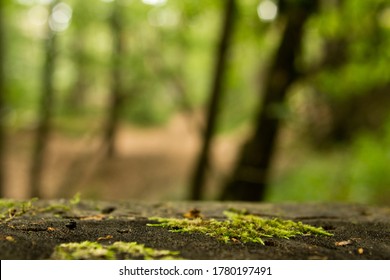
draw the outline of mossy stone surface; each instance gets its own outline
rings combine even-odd
[[[70,200],[56,200],[8,201],[0,200],[0,259],[49,259],[56,258],[55,252],[59,245],[66,251],[64,244],[78,244],[75,251],[80,251],[80,244],[95,246],[97,252],[77,257],[96,259],[103,258],[136,259],[145,258],[145,254],[133,255],[120,249],[114,247],[120,244],[122,249],[129,244],[137,244],[150,252],[179,252],[175,257],[186,259],[344,259],[390,259],[390,208],[362,205],[327,203],[287,203],[283,204],[226,202],[156,202],[124,201],[90,201],[77,198]],[[200,215],[203,221],[217,225],[219,229],[213,232],[225,232],[223,226],[232,227],[239,226],[230,232],[226,227],[227,234],[218,235],[205,231],[182,232],[178,227],[174,233],[170,229],[148,225],[160,223],[150,219],[154,217],[183,220],[189,211],[194,215]],[[234,213],[228,218],[225,212],[232,209],[246,209],[248,213]],[[284,224],[292,227],[279,236],[275,229]],[[252,230],[258,233],[261,227],[264,232],[259,237],[263,242],[257,242]],[[267,225],[274,229],[270,232],[265,231]],[[326,232],[316,232],[320,227]],[[286,224],[282,221],[291,221]]]

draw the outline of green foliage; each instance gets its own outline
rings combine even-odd
[[[150,91],[159,92],[163,95],[171,95],[169,91],[163,90],[166,85],[163,81],[178,75],[192,86],[187,86],[189,99],[201,104],[208,94],[209,76],[212,71],[212,59],[220,23],[221,4],[215,1],[205,1],[196,4],[191,1],[169,1],[166,5],[153,7],[132,1],[118,1],[111,3],[88,0],[84,1],[66,1],[73,9],[71,27],[61,34],[59,59],[64,62],[56,78],[61,96],[66,96],[70,90],[79,70],[71,65],[81,63],[88,73],[86,79],[100,82],[107,73],[104,69],[107,65],[111,53],[110,32],[106,22],[114,5],[120,5],[123,19],[123,29],[130,35],[126,37],[127,55],[122,60],[128,69],[127,81],[143,85],[136,95],[142,95]],[[25,31],[29,21],[39,20],[39,12],[46,7],[33,1],[29,4],[13,6],[8,17],[10,31],[9,46],[10,56],[9,71],[16,80],[10,83],[15,112],[24,111],[30,108],[39,93],[39,70],[42,59],[41,48],[42,33],[39,28]],[[256,1],[239,2],[239,14],[244,20],[239,22],[236,35],[239,40],[237,56],[230,68],[239,69],[241,74],[228,80],[240,85],[233,90],[235,94],[250,92],[251,84],[244,80],[252,79],[254,68],[247,63],[251,63],[257,67],[258,62],[252,59],[257,52],[259,36],[250,29],[260,26],[256,14]],[[156,111],[157,116],[162,114],[155,107],[147,108],[142,105],[143,99],[157,99],[156,104],[165,99],[155,94],[145,94],[146,98],[136,98],[128,102],[133,103],[137,112],[132,120],[138,121],[144,110],[145,119],[160,119],[151,115]],[[108,84],[98,84],[99,89],[94,88],[94,95],[89,97],[95,101],[104,97],[96,94],[105,88]],[[168,10],[176,22],[169,23],[161,21]],[[177,65],[186,64],[183,74],[176,73]],[[166,69],[169,73],[168,78],[160,73]],[[248,98],[244,94],[242,100],[250,100],[251,93]],[[242,109],[243,113],[248,110],[247,106]],[[153,22],[153,16],[160,21]],[[92,87],[91,83],[87,81],[88,87]],[[211,66],[206,70],[205,65]],[[263,50],[261,54],[267,55]],[[138,58],[136,63],[133,58]],[[244,37],[240,34],[248,34]]]
[[[335,147],[330,151],[315,153],[307,153],[298,158],[294,158],[294,164],[280,175],[273,178],[267,199],[274,202],[290,200],[293,201],[333,201],[356,202],[371,204],[380,204],[387,205],[390,201],[390,174],[389,170],[390,150],[390,125],[389,121],[381,134],[376,136],[369,133],[365,133],[358,136],[349,147]]]
[[[237,241],[245,243],[250,242],[264,244],[263,238],[268,238],[275,237],[288,239],[300,235],[318,235],[333,236],[321,228],[318,228],[289,220],[283,220],[278,218],[272,219],[267,219],[237,211],[225,211],[224,213],[228,219],[223,221],[212,219],[200,219],[202,218],[190,219],[160,218],[151,218],[159,223],[147,225],[152,226],[168,228],[171,232],[192,233],[196,232],[205,234],[227,243]]]
[[[327,44],[333,41],[341,40],[342,44],[339,47],[338,59],[341,64],[337,66],[323,69],[318,74],[315,85],[332,97],[338,99],[347,99],[352,95],[369,93],[370,89],[389,83],[390,79],[389,71],[386,70],[390,60],[388,53],[388,28],[379,24],[381,13],[387,2],[383,0],[371,1],[366,1],[358,4],[352,0],[347,0],[338,5],[328,3],[317,16],[313,18],[308,28],[309,32],[313,32],[318,36],[308,38],[307,44],[322,45],[322,49],[317,49],[324,58],[326,58]]]
[[[146,92],[142,94],[138,94],[132,98],[132,102],[129,103],[126,107],[123,114],[125,120],[138,125],[149,126],[154,126],[164,124],[168,121],[174,110],[173,108],[172,99],[170,99],[168,94],[163,95],[156,92]]]
[[[279,174],[274,176],[271,181],[271,185],[267,194],[267,201],[277,202],[284,201],[295,201],[300,202],[309,201],[316,202],[339,201],[351,201],[349,195],[350,190],[347,165],[348,160],[348,156],[345,150],[322,153],[307,153],[300,151],[300,153],[306,153],[300,159],[297,155],[292,155],[293,158],[291,164]]]
[[[385,205],[390,202],[390,175],[389,171],[390,149],[390,122],[389,122],[382,136],[373,136],[368,134],[364,134],[358,138],[356,140],[352,148],[351,155],[349,173],[351,181],[351,200],[355,201],[382,204]]]
[[[89,0],[81,1],[67,0],[72,9],[71,26],[59,35],[59,69],[56,75],[56,87],[60,97],[57,102],[65,102],[80,75],[85,79],[87,97],[84,106],[104,108],[103,104],[110,87],[108,75],[112,46],[109,24],[108,20],[115,6],[119,4],[122,27],[125,33],[125,55],[120,60],[126,70],[126,81],[129,95],[127,108],[123,114],[124,120],[139,123],[162,124],[181,108],[175,97],[178,89],[173,85],[178,78],[183,84],[187,98],[194,107],[203,105],[206,100],[210,85],[213,61],[221,21],[222,1],[168,1],[165,5],[157,6],[144,5],[141,1],[120,1],[108,2]],[[383,20],[386,1],[382,0],[358,2],[349,0],[338,6],[327,2],[308,24],[305,55],[307,64],[311,64],[320,58],[324,51],[321,47],[329,40],[345,37],[349,61],[344,66],[332,71],[321,71],[315,83],[329,94],[337,96],[364,93],[366,89],[389,81],[387,68],[389,47],[388,30]],[[220,126],[222,131],[237,127],[251,119],[259,92],[260,70],[267,66],[281,33],[280,26],[261,23],[256,14],[257,0],[238,1],[238,18],[232,46],[226,88],[226,98],[222,112]],[[46,7],[38,1],[27,1],[23,4],[7,1],[7,66],[9,101],[11,105],[11,122],[21,123],[33,120],[37,99],[40,93],[40,71],[43,58],[42,47],[44,35],[39,23]],[[67,104],[58,104],[59,109]]]
[[[157,250],[135,242],[115,242],[111,245],[105,245],[95,242],[86,241],[79,243],[68,243],[57,245],[51,257],[52,259],[61,260],[104,260],[127,259],[163,260],[168,260],[181,259],[178,257],[179,253],[167,250]]]

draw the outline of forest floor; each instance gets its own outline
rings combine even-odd
[[[124,202],[77,201],[73,203],[63,201],[36,201],[30,205],[10,207],[9,216],[3,217],[0,224],[0,259],[58,259],[54,253],[56,246],[73,242],[91,241],[107,247],[118,241],[125,242],[135,242],[156,250],[166,250],[178,252],[176,256],[185,259],[295,259],[299,260],[316,259],[348,259],[352,260],[365,259],[390,259],[390,207],[372,207],[361,205],[331,204],[282,204],[211,202],[175,202],[151,203],[130,201]],[[172,232],[165,228],[147,226],[152,222],[151,217],[168,217],[181,218],[192,209],[198,209],[205,219],[226,220],[223,212],[231,208],[245,210],[254,215],[267,218],[275,217],[297,221],[325,229],[334,236],[324,236],[304,235],[287,239],[273,237],[264,239],[265,245],[257,243],[246,243],[236,240],[226,243],[201,233],[186,233]],[[99,250],[96,254],[78,255],[79,258],[105,259],[104,251]],[[142,253],[134,257],[142,259]]]
[[[98,128],[91,127],[88,131],[72,134],[57,131],[51,135],[42,181],[42,197],[50,199],[57,198],[70,198],[79,192],[86,198],[109,200],[122,199],[138,199],[151,201],[162,200],[181,200],[187,198],[187,188],[199,146],[200,135],[198,130],[190,126],[188,120],[183,116],[179,115],[165,126],[145,128],[122,124],[116,141],[117,153],[113,158],[104,158],[100,144],[101,136]],[[33,135],[33,130],[18,130],[9,136],[7,143],[7,152],[6,197],[21,199],[28,198],[29,173],[34,140]],[[219,191],[218,186],[228,173],[231,165],[234,161],[236,152],[247,132],[222,135],[215,139],[212,155],[213,159],[213,168],[210,174],[210,178],[207,197],[215,197]]]

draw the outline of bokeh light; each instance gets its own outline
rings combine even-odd
[[[257,10],[258,15],[261,21],[273,21],[277,16],[278,12],[278,8],[275,2],[268,0],[264,0],[258,5]]]
[[[167,0],[142,0],[143,3],[149,5],[162,5],[166,4]]]
[[[68,4],[62,3],[58,3],[53,9],[49,19],[49,25],[50,29],[56,32],[62,32],[66,30],[69,26],[72,16],[72,9]]]

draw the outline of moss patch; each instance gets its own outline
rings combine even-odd
[[[7,222],[11,220],[16,217],[21,216],[29,212],[34,208],[33,203],[33,202],[37,200],[38,199],[33,199],[26,201],[20,201],[8,199],[0,199],[0,222]]]
[[[116,242],[111,245],[105,245],[95,242],[86,241],[79,243],[68,243],[57,245],[51,258],[58,260],[105,260],[128,259],[162,260],[169,260],[180,259],[179,252],[166,250],[157,250],[135,242]]]
[[[283,220],[278,218],[270,219],[263,218],[240,211],[226,211],[223,213],[227,216],[226,220],[220,221],[213,219],[204,219],[200,218],[190,219],[160,218],[151,218],[159,223],[154,224],[148,224],[148,226],[162,227],[167,228],[172,232],[177,232],[188,233],[199,232],[216,238],[227,243],[232,241],[245,243],[250,242],[264,244],[263,238],[277,237],[280,238],[289,238],[301,235],[314,235],[333,236],[322,228],[288,220]]]
[[[64,213],[69,212],[76,208],[81,201],[80,194],[76,193],[70,200],[67,200],[51,203],[42,207],[38,205],[40,201],[38,198],[33,198],[29,200],[0,199],[0,222],[8,222],[16,218],[27,214],[31,215],[35,215],[38,213],[53,213],[54,215],[57,213]]]

